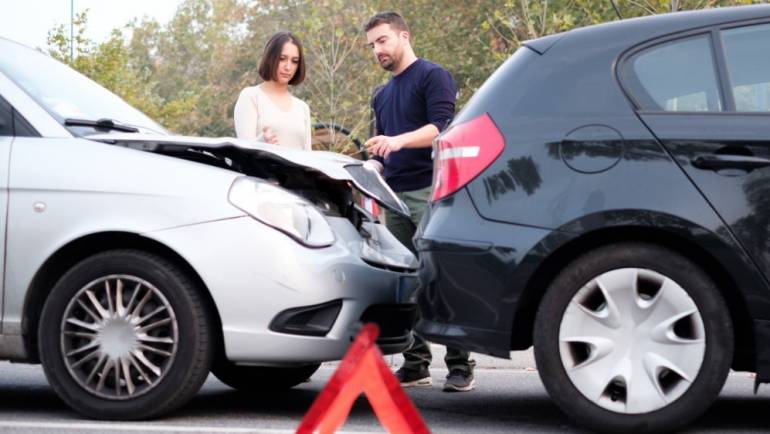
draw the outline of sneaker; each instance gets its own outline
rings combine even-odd
[[[444,391],[453,392],[461,392],[474,390],[475,385],[474,374],[460,369],[453,369],[447,376],[443,389]]]
[[[416,370],[402,367],[395,372],[396,379],[397,378],[403,388],[411,387],[432,386],[432,379],[427,368]]]

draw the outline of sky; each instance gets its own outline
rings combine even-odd
[[[58,24],[65,24],[69,35],[70,8],[73,2],[75,14],[89,8],[86,37],[98,42],[106,40],[112,29],[121,27],[135,17],[147,16],[156,19],[163,25],[171,19],[182,0],[0,0],[0,36],[19,42],[34,48],[45,48],[48,31]]]

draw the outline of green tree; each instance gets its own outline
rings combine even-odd
[[[157,94],[152,73],[137,66],[132,51],[126,44],[123,32],[117,29],[113,30],[108,40],[98,44],[85,37],[88,21],[87,10],[78,14],[73,24],[77,31],[74,39],[75,49],[75,57],[70,60],[70,40],[63,25],[57,26],[48,33],[49,55],[65,63],[118,95],[130,104],[172,130],[176,130],[180,125],[180,119],[189,114],[194,105],[194,100],[182,98],[167,100]]]
[[[526,40],[618,18],[610,0],[469,0],[462,2],[446,0],[371,0],[363,2],[350,0],[184,0],[167,26],[148,19],[134,20],[114,32],[107,41],[96,43],[85,38],[87,11],[75,17],[75,58],[70,60],[70,40],[62,24],[49,31],[49,53],[110,89],[173,131],[184,134],[211,136],[233,135],[233,107],[241,89],[260,83],[257,68],[264,46],[270,36],[280,30],[292,31],[302,38],[308,68],[305,82],[293,92],[307,101],[314,120],[346,126],[358,137],[367,138],[370,115],[369,101],[373,88],[388,81],[389,75],[379,67],[366,43],[363,25],[372,14],[384,10],[397,10],[405,16],[412,30],[412,39],[417,55],[443,65],[453,74],[459,89],[458,110],[496,68]],[[615,0],[620,12],[626,18],[671,11],[754,3],[761,0]]]
[[[308,71],[304,85],[298,90],[298,94],[307,100],[317,121],[342,125],[349,129],[355,137],[365,137],[369,134],[370,116],[370,100],[373,89],[385,79],[385,73],[374,66],[362,30],[363,21],[374,12],[369,5],[343,0],[319,0],[310,2],[298,2],[285,12],[295,20],[286,19],[285,24],[289,30],[294,31],[301,39],[305,48]],[[336,140],[341,147],[351,143]]]

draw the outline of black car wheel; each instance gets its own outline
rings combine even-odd
[[[214,364],[212,372],[220,381],[237,390],[247,393],[262,393],[266,390],[276,390],[287,389],[302,383],[308,379],[319,368],[319,364],[291,367],[244,366],[224,361]]]
[[[549,286],[537,313],[534,336],[535,354],[540,376],[549,394],[561,409],[582,424],[594,430],[612,432],[657,432],[674,430],[702,414],[717,397],[729,371],[733,350],[733,331],[728,309],[716,286],[698,266],[674,251],[650,244],[625,243],[603,247],[585,254],[567,266]]]
[[[58,281],[46,301],[41,316],[38,339],[40,356],[47,378],[59,396],[70,406],[87,417],[103,419],[145,419],[170,411],[184,404],[199,390],[206,378],[212,362],[211,325],[196,285],[173,264],[158,256],[134,250],[117,250],[98,254],[81,261]]]

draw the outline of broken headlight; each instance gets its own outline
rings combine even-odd
[[[240,177],[234,181],[229,193],[229,202],[259,221],[284,233],[300,243],[309,247],[325,247],[331,245],[335,240],[334,234],[326,219],[313,204],[298,196],[286,190],[255,178],[247,177]]]

